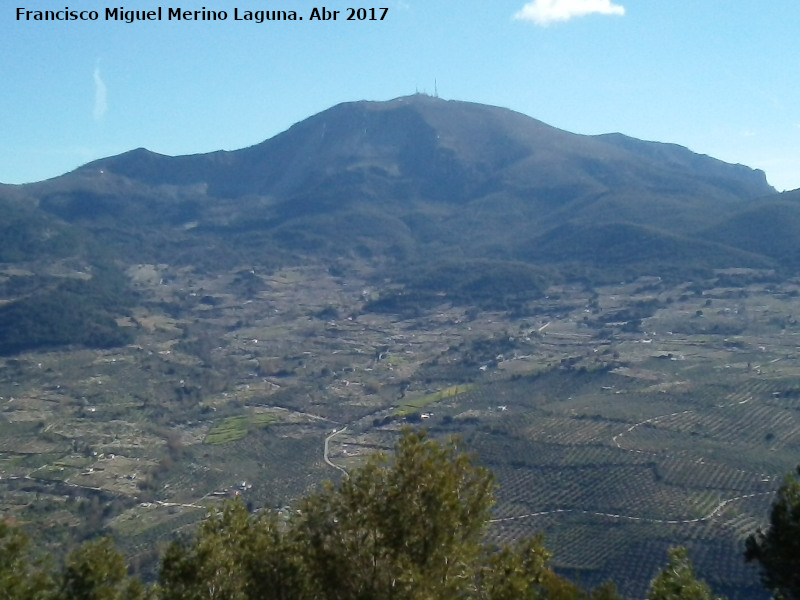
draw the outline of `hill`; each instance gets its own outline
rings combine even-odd
[[[800,235],[800,189],[764,199],[746,210],[738,212],[722,222],[705,231],[704,235],[707,239],[771,258],[777,263],[795,271],[800,265],[800,250],[797,245],[797,240]]]
[[[714,270],[735,266],[742,268],[763,269],[774,268],[777,263],[752,248],[740,249],[732,243],[728,245],[700,237],[684,236],[635,224],[623,223],[569,223],[554,228],[543,235],[533,239],[525,250],[525,257],[530,261],[542,264],[567,264],[584,270],[592,280],[629,280],[646,274],[678,281],[711,276]]]

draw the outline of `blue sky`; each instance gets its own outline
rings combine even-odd
[[[326,4],[299,0],[186,0],[182,2],[139,0],[116,4],[103,0],[21,0],[1,3],[0,16],[0,183],[19,183],[54,177],[89,161],[139,147],[170,155],[246,147],[273,136],[296,122],[343,101],[382,100],[436,88],[441,97],[505,106],[571,132],[590,134],[618,132],[644,139],[677,143],[704,154],[762,169],[778,190],[800,188],[800,4],[795,0],[713,2],[706,0],[460,0],[329,0]],[[229,11],[228,21],[123,23],[103,20],[106,5],[141,10],[173,7]],[[16,20],[16,9],[55,10],[98,10],[99,21],[40,22]],[[303,22],[233,22],[233,10],[295,9]],[[345,21],[346,7],[389,8],[384,21]],[[313,6],[342,11],[336,21],[308,21]]]

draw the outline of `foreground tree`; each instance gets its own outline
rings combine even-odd
[[[289,544],[283,533],[283,528],[273,515],[266,513],[251,516],[242,502],[238,500],[226,504],[221,511],[212,512],[200,526],[196,537],[191,544],[176,542],[170,545],[163,559],[159,581],[159,598],[163,600],[290,600],[303,597],[305,588],[296,552]]]
[[[139,580],[128,576],[125,558],[115,547],[111,538],[103,538],[85,544],[67,556],[57,591],[54,595],[55,600],[144,600],[147,596],[145,589]]]
[[[405,431],[391,458],[381,454],[374,456],[337,486],[330,484],[300,502],[298,513],[285,523],[268,514],[250,515],[241,502],[227,503],[221,512],[212,512],[191,544],[172,544],[163,560],[159,585],[162,600],[432,600],[520,600],[546,598],[553,600],[617,600],[618,596],[608,587],[591,596],[549,569],[550,556],[539,538],[524,540],[512,547],[495,547],[485,541],[495,486],[490,472],[476,465],[472,456],[463,452],[455,440],[443,445],[421,432]]]
[[[0,527],[0,600],[291,600],[620,600],[613,586],[604,586],[590,593],[554,573],[549,565],[550,556],[539,537],[521,540],[513,546],[496,546],[486,542],[494,485],[492,475],[459,447],[457,439],[443,445],[422,432],[404,431],[392,456],[375,455],[337,486],[330,484],[300,502],[297,513],[285,521],[266,511],[252,515],[239,499],[211,512],[191,541],[171,543],[162,561],[158,585],[153,589],[144,587],[139,580],[128,576],[124,559],[108,538],[86,544],[68,556],[62,569],[52,577],[30,560],[27,538],[6,526]]]
[[[330,600],[427,597],[438,598],[463,597],[469,590],[482,550],[482,542],[493,502],[493,479],[488,471],[475,465],[472,457],[459,450],[456,442],[443,446],[423,433],[408,430],[401,439],[392,460],[381,454],[357,470],[337,488],[329,485],[323,491],[304,500],[299,507],[301,515],[294,527],[293,536],[302,553],[312,585],[325,598]]]
[[[23,532],[0,522],[0,599],[5,600],[145,600],[147,596],[146,590],[139,580],[128,576],[124,557],[116,550],[109,537],[84,544],[67,556],[60,571],[55,571],[49,563],[40,561],[32,555],[30,539]]]
[[[30,539],[21,531],[17,528],[0,521],[0,597],[4,600],[33,600],[45,597],[51,590],[52,583],[47,570],[32,557]]]
[[[706,582],[697,579],[693,566],[689,558],[687,549],[683,547],[670,548],[667,564],[652,581],[647,594],[647,600],[715,600],[711,590]]]
[[[785,600],[800,600],[800,466],[795,473],[788,475],[779,489],[771,510],[769,527],[766,532],[759,530],[747,538],[745,556],[748,562],[757,561],[761,567],[763,585]]]

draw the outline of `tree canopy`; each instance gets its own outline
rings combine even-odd
[[[456,440],[444,446],[423,433],[407,430],[390,458],[383,454],[376,455],[337,486],[329,484],[301,501],[295,514],[285,523],[268,511],[250,515],[239,500],[228,504],[220,511],[212,512],[191,543],[172,543],[163,560],[159,583],[160,597],[166,600],[202,599],[259,600],[268,598],[308,600],[457,599],[494,600],[540,598],[544,589],[559,590],[562,598],[580,598],[582,590],[549,570],[549,554],[538,537],[522,541],[514,546],[497,547],[486,542],[485,535],[493,502],[493,475],[475,464],[474,458],[460,449]]]
[[[768,530],[764,531],[760,529],[746,539],[745,559],[750,562],[754,561],[760,564],[764,586],[786,600],[800,600],[800,529],[800,465],[795,473],[787,475],[774,500],[771,511]]]
[[[19,528],[0,522],[0,600],[610,600],[621,600],[612,583],[587,591],[554,572],[541,537],[531,537],[502,546],[486,541],[495,484],[489,471],[477,465],[475,457],[463,451],[456,437],[443,445],[422,431],[407,430],[403,433],[392,455],[376,454],[337,485],[329,484],[300,501],[288,518],[267,510],[251,513],[240,499],[229,501],[209,513],[192,538],[171,543],[162,557],[157,581],[149,586],[128,574],[125,561],[108,537],[87,543],[70,553],[59,569],[35,559],[30,542]],[[686,548],[671,549],[667,565],[652,582],[646,600],[713,600],[709,586],[696,578]],[[800,484],[792,477],[781,490],[773,516],[773,528],[783,532],[798,525]],[[769,532],[748,542],[748,548],[758,560],[777,552],[785,540]],[[764,580],[790,600],[797,598],[791,587],[776,578]]]
[[[694,568],[689,558],[687,548],[678,547],[670,549],[667,564],[652,581],[645,600],[715,600],[710,587],[706,582],[697,579],[694,572]]]

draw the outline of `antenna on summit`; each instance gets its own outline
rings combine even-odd
[[[438,98],[438,89],[437,80],[435,79],[434,97],[437,98]]]

